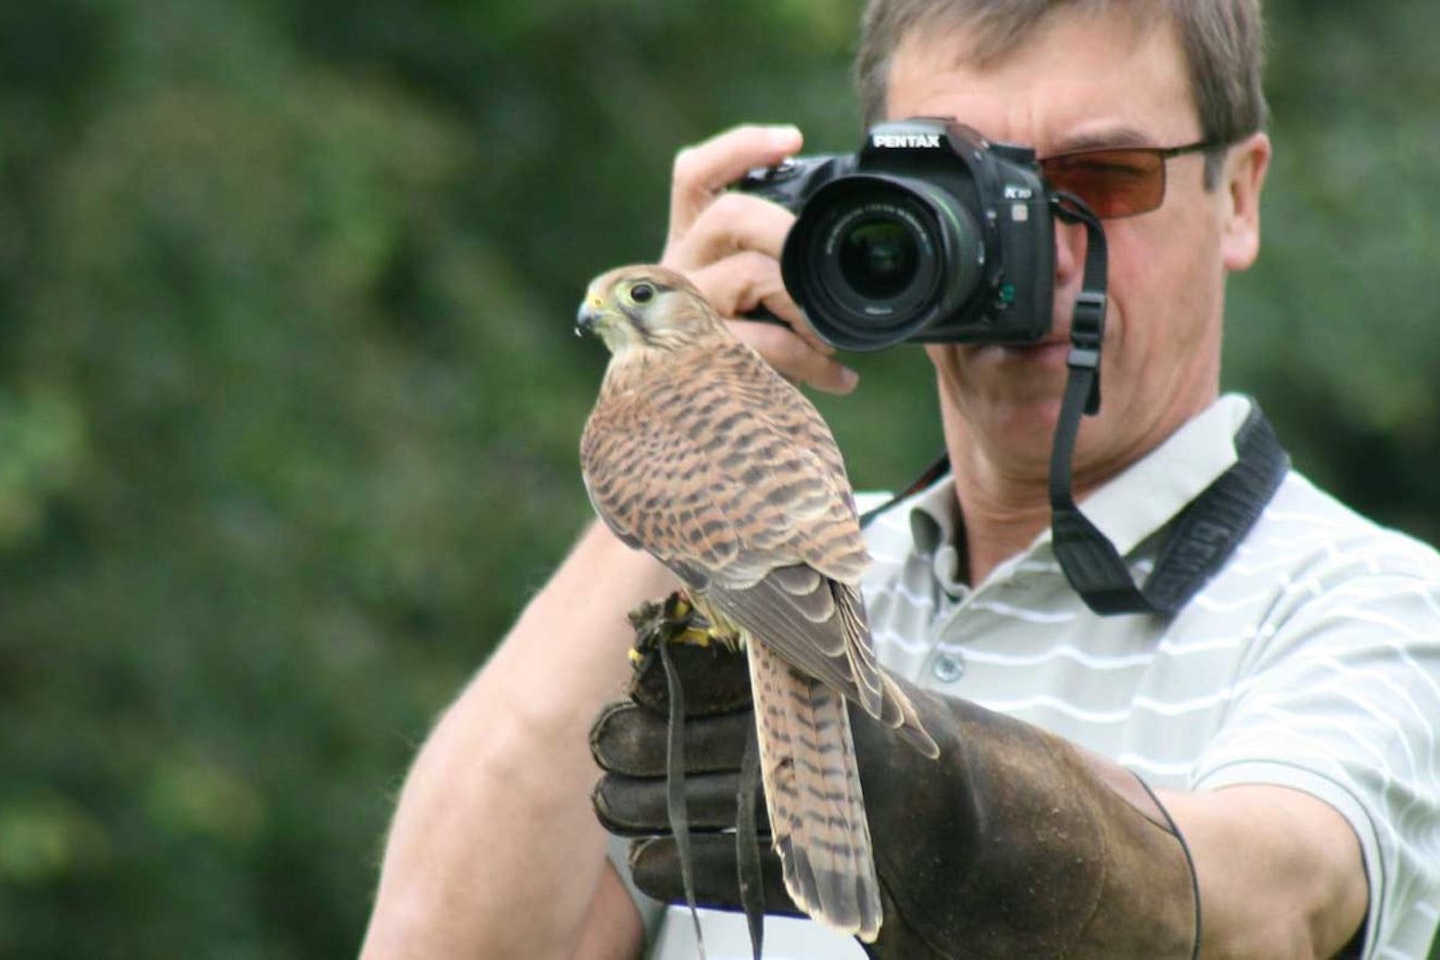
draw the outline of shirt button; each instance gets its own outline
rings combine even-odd
[[[963,657],[959,653],[951,654],[940,654],[932,664],[932,672],[936,679],[943,683],[953,683],[957,681],[964,675],[966,667]]]

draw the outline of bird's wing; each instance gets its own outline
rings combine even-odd
[[[843,463],[830,432],[812,405],[747,347],[727,341],[717,348],[680,355],[630,381],[608,378],[582,438],[581,458],[587,489],[597,512],[620,538],[657,556],[694,586],[751,587],[774,568],[805,564],[840,582],[857,583],[868,561]]]
[[[776,568],[751,586],[733,589],[717,583],[705,595],[708,605],[718,609],[733,625],[758,638],[790,665],[842,692],[878,717],[882,711],[882,685],[870,647],[863,605],[856,588],[836,582],[805,565]]]
[[[623,542],[656,556],[695,590],[707,587],[716,571],[729,569],[741,552],[741,539],[720,501],[706,489],[704,455],[692,437],[674,427],[673,418],[681,399],[664,389],[655,392],[603,391],[588,421],[581,442],[581,465],[587,493],[598,515]]]
[[[851,697],[871,714],[896,726],[903,720],[875,662],[857,582],[868,560],[843,463],[830,431],[813,406],[748,348],[736,342],[696,358],[678,357],[635,382],[608,381],[582,439],[582,462],[588,490],[597,511],[623,541],[652,553],[679,575],[720,619],[769,645],[785,662]]]

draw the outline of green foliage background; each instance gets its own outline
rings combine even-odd
[[[799,121],[815,150],[852,149],[858,130],[846,74],[859,0],[531,0],[370,0],[51,0],[0,5],[0,957],[315,957],[354,954],[364,925],[387,814],[409,758],[436,713],[478,665],[587,517],[574,446],[603,364],[603,352],[570,336],[574,302],[600,268],[658,254],[673,150],[744,119]],[[1278,155],[1268,191],[1263,262],[1232,285],[1229,384],[1261,396],[1305,469],[1359,506],[1427,538],[1440,532],[1430,480],[1440,473],[1435,209],[1440,198],[1440,8],[1427,0],[1275,3],[1270,81]],[[825,402],[862,487],[900,484],[938,448],[927,369],[913,350],[860,359],[866,382],[852,399]]]

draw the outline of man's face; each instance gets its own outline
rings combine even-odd
[[[1103,354],[1101,415],[1084,423],[1077,454],[1076,489],[1101,482],[1137,459],[1215,398],[1218,388],[1224,273],[1250,265],[1258,246],[1258,194],[1268,156],[1268,141],[1260,134],[1230,151],[1218,189],[1204,189],[1204,155],[1192,154],[1168,160],[1166,198],[1157,211],[1104,223],[1109,250],[1109,305]],[[1033,146],[1041,158],[1092,146],[1178,146],[1202,139],[1182,52],[1169,26],[1138,32],[1123,17],[1059,14],[1013,53],[981,69],[963,60],[967,37],[953,32],[912,37],[898,49],[890,77],[887,111],[890,120],[916,116],[954,117],[990,139]],[[938,372],[947,437],[965,449],[983,450],[984,468],[1011,482],[1043,483],[1065,378],[1071,308],[1081,286],[1085,246],[1083,227],[1057,225],[1054,327],[1047,341],[1033,346],[939,345],[926,348]]]

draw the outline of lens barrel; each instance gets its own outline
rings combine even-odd
[[[973,216],[958,199],[924,181],[881,174],[856,174],[829,182],[814,192],[788,236],[781,258],[784,281],[822,337],[839,348],[874,351],[897,343],[953,312],[972,295],[983,277],[984,242]]]

